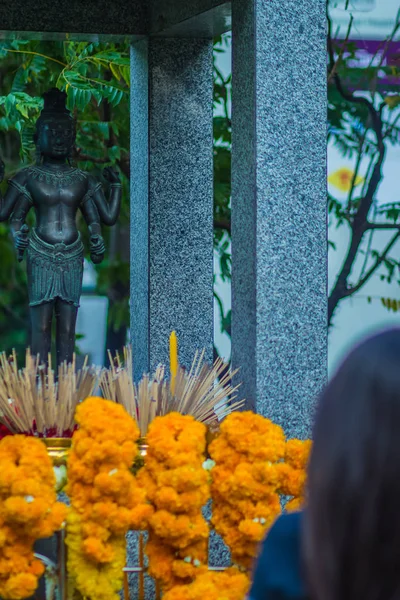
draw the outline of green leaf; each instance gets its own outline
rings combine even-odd
[[[120,69],[123,79],[129,88],[130,86],[130,65],[126,66],[124,66],[120,67]]]
[[[115,162],[115,161],[120,159],[121,157],[120,149],[119,146],[112,146],[112,147],[108,149],[108,156],[111,162]]]
[[[16,105],[16,109],[27,119],[29,118],[28,106],[22,103],[17,103]]]
[[[15,105],[16,101],[15,95],[11,94],[6,95],[5,104],[6,115],[9,116],[10,112],[11,112]]]
[[[120,81],[122,77],[121,74],[120,70],[117,64],[116,64],[112,62],[109,64],[110,68],[110,69],[116,81]]]

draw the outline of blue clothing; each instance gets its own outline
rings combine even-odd
[[[263,543],[254,574],[250,595],[250,600],[307,600],[301,569],[301,544],[300,540],[301,532],[301,513],[292,513],[281,516],[271,529]]]

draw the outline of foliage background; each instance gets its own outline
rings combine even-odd
[[[54,85],[67,92],[68,106],[76,119],[77,131],[76,151],[73,160],[77,166],[100,177],[103,167],[108,164],[117,164],[122,174],[123,200],[120,219],[114,228],[102,228],[107,246],[106,260],[97,268],[98,274],[97,293],[108,296],[110,303],[108,319],[107,347],[113,351],[125,345],[129,323],[129,182],[130,174],[129,151],[129,46],[111,44],[14,40],[0,43],[0,153],[6,165],[6,173],[8,178],[23,166],[35,161],[33,141],[34,124],[42,109],[42,93]],[[0,347],[9,353],[13,347],[22,358],[28,340],[29,326],[25,265],[17,262],[7,223],[0,223]],[[215,200],[215,233],[214,242],[225,276],[230,278],[230,256],[227,250],[226,238],[230,231],[230,155],[231,127],[228,111],[231,77],[225,78],[214,65],[215,88],[214,103],[218,113],[214,120]],[[229,40],[221,37],[215,40],[215,54],[223,52]],[[230,327],[230,315],[225,316],[220,302],[222,327]],[[80,222],[86,248],[88,244],[86,227]],[[3,194],[7,186],[4,181],[2,187]]]

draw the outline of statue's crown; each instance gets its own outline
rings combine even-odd
[[[45,114],[56,113],[60,114],[61,113],[71,116],[70,111],[66,108],[66,104],[67,94],[64,92],[56,88],[52,88],[43,94],[44,103],[44,107],[42,111],[42,115]]]

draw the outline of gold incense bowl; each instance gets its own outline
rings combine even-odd
[[[45,445],[47,449],[48,454],[52,460],[55,467],[66,466],[68,456],[71,446],[72,442],[72,438],[43,438],[42,440]]]

